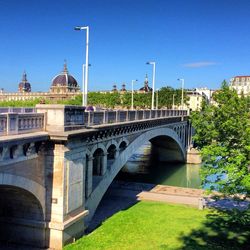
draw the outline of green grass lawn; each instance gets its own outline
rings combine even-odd
[[[102,225],[89,235],[83,237],[74,243],[69,245],[64,248],[66,250],[84,249],[103,250],[126,250],[131,249],[135,250],[166,249],[188,249],[192,250],[203,249],[250,249],[243,247],[248,245],[250,236],[243,228],[235,224],[231,225],[226,216],[215,214],[211,215],[209,210],[205,210],[201,211],[195,208],[179,205],[173,205],[157,202],[148,202],[142,201],[126,210],[121,211],[105,221]],[[237,229],[230,230],[235,227]]]

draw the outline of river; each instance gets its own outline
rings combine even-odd
[[[199,175],[200,165],[194,164],[177,163],[173,162],[171,163],[163,162],[159,162],[154,155],[152,151],[151,143],[147,143],[138,149],[132,156],[126,164],[118,175],[117,179],[129,181],[133,181],[147,183],[167,185],[174,186],[196,188],[200,188],[201,182]]]

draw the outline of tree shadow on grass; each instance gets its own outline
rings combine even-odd
[[[229,210],[223,210],[213,209],[207,216],[206,220],[200,229],[192,230],[190,234],[181,236],[180,240],[183,242],[183,247],[180,249],[189,250],[196,250],[203,249],[201,250],[218,249],[223,249],[227,250],[231,249],[240,250],[250,250],[250,209],[244,211],[236,210],[237,209]]]

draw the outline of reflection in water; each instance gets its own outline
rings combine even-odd
[[[159,162],[153,152],[152,148],[151,143],[148,143],[138,149],[132,156],[123,168],[119,175],[118,174],[118,179],[126,180],[131,181],[144,182],[148,183],[159,184],[175,186],[196,188],[200,188],[200,180],[199,173],[200,165],[194,164],[177,163]]]

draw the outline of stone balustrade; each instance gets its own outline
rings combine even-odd
[[[61,132],[86,128],[86,127],[105,124],[122,123],[122,122],[137,121],[158,118],[177,117],[186,116],[188,115],[187,110],[169,110],[165,109],[155,110],[109,110],[85,112],[85,107],[79,106],[63,105],[57,104],[51,105],[43,104],[39,104],[34,108],[0,108],[0,131],[0,135],[9,135],[26,133],[46,130],[49,132]],[[8,112],[6,113],[1,113],[2,112]]]
[[[36,109],[35,108],[27,107],[0,107],[0,114],[5,113],[35,113],[36,111]]]
[[[107,111],[103,111],[85,112],[85,125],[88,126],[117,123],[124,122],[142,120],[147,119],[160,118],[175,117],[186,116],[188,115],[187,110],[166,110],[162,109],[160,110],[123,110]]]
[[[42,113],[6,113],[4,114],[0,114],[0,135],[11,135],[27,133],[41,131],[43,131],[45,123],[44,122],[44,114]]]

